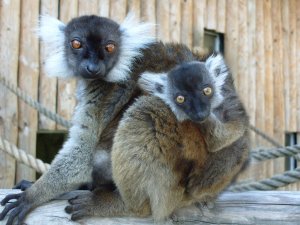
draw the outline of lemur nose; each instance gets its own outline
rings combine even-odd
[[[87,72],[91,75],[95,75],[99,73],[100,71],[100,67],[98,65],[90,64],[86,67]]]

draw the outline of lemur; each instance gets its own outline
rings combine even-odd
[[[113,179],[117,187],[114,191],[103,189],[97,189],[90,193],[81,195],[69,201],[71,205],[66,207],[66,211],[72,214],[72,220],[78,220],[85,216],[148,216],[152,214],[156,221],[163,221],[171,216],[177,209],[199,202],[211,201],[224,189],[231,183],[248,159],[249,152],[248,123],[248,116],[234,88],[232,78],[221,55],[212,55],[206,62],[190,61],[176,67],[169,72],[157,73],[147,72],[142,74],[139,81],[140,87],[151,95],[139,97],[129,108],[125,113],[119,124],[114,140],[112,152],[112,169]]]

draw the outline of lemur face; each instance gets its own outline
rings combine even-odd
[[[205,120],[209,115],[211,110],[211,104],[212,98],[214,94],[214,90],[213,81],[204,63],[200,62],[192,62],[183,64],[173,70],[169,72],[168,77],[169,89],[169,96],[174,103],[176,107],[185,113],[187,118],[195,122],[201,122]]]
[[[65,50],[67,55],[66,59],[69,66],[73,71],[75,76],[80,76],[89,79],[96,79],[98,78],[105,79],[105,77],[113,67],[118,60],[119,54],[119,48],[121,44],[121,35],[119,29],[119,25],[110,19],[93,16],[81,16],[83,17],[76,18],[70,21],[64,29],[65,39]]]

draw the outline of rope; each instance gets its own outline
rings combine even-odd
[[[57,123],[63,126],[68,128],[71,127],[71,122],[67,120],[55,113],[49,110],[38,102],[29,96],[23,91],[19,88],[15,86],[8,81],[2,76],[0,76],[0,82],[7,88],[15,94],[26,103],[35,109],[40,113],[51,119]]]
[[[281,144],[274,139],[263,132],[257,128],[250,124],[249,127],[249,128],[257,134],[259,135],[274,146],[279,147],[284,147]]]
[[[290,146],[279,148],[268,149],[264,149],[262,148],[251,152],[251,158],[255,159],[257,161],[262,161],[276,158],[283,157],[287,157],[294,156],[300,153],[300,145],[293,145],[295,146]]]
[[[282,174],[276,175],[270,178],[264,179],[260,181],[251,182],[244,184],[237,184],[229,188],[229,191],[236,192],[244,191],[261,190],[271,190],[275,189],[294,183],[298,182],[300,179],[300,168],[297,168],[294,170],[287,171]]]
[[[0,81],[4,86],[10,90],[26,103],[37,110],[40,113],[51,119],[57,123],[67,128],[71,127],[71,125],[72,125],[70,121],[68,121],[59,115],[49,110],[38,102],[29,96],[24,92],[20,89],[12,84],[8,81],[1,75],[0,76]],[[249,128],[257,134],[272,144],[277,147],[281,147],[283,146],[271,137],[267,135],[263,132],[261,131],[257,128],[252,125],[249,125]]]
[[[43,162],[42,160],[38,159],[37,159],[31,155],[27,154],[24,150],[19,149],[14,145],[10,143],[7,140],[3,139],[0,135],[0,149],[12,156],[18,161],[23,163],[28,166],[29,166],[34,169],[38,172],[41,173],[45,173],[50,167],[50,165]]]

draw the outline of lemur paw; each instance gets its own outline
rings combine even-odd
[[[65,207],[65,211],[69,214],[71,214],[71,220],[75,221],[78,220],[82,219],[84,217],[89,216],[93,216],[94,214],[94,208],[95,208],[97,204],[96,200],[97,201],[93,193],[91,192],[86,192],[76,196],[75,198],[68,200],[68,201],[70,205]]]
[[[23,224],[24,219],[31,209],[35,208],[34,207],[33,203],[26,197],[26,192],[21,192],[23,193],[16,194],[12,194],[8,195],[1,201],[1,205],[6,205],[2,212],[0,214],[0,221],[4,219],[6,215],[10,212],[6,225],[12,225],[15,220],[16,219],[17,219],[17,223],[15,224],[19,225]],[[11,200],[17,200],[8,204],[7,203]]]
[[[32,186],[33,182],[25,180],[22,180],[14,186],[13,189],[21,189],[23,191],[27,190],[28,188]]]

